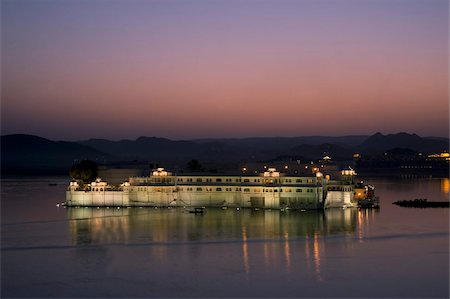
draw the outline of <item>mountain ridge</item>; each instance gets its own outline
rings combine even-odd
[[[1,146],[1,156],[2,172],[15,173],[21,173],[25,170],[28,172],[41,172],[47,169],[51,172],[55,171],[60,172],[64,171],[67,172],[69,167],[77,161],[88,159],[101,162],[111,158],[110,154],[102,152],[96,149],[79,144],[75,142],[65,141],[54,141],[34,135],[20,134],[13,134],[11,135],[3,135],[0,140]]]
[[[348,161],[352,160],[352,153],[357,152],[370,155],[375,155],[383,153],[391,149],[402,148],[417,152],[432,153],[448,149],[449,145],[448,140],[421,137],[416,134],[402,133],[384,135],[379,133],[364,137],[366,135],[350,135],[338,137],[317,136],[303,137],[263,137],[236,139],[230,139],[172,140],[167,138],[140,136],[134,140],[126,139],[115,141],[95,138],[77,142],[65,141],[54,141],[34,135],[19,134],[5,135],[1,136],[2,162],[2,171],[7,170],[58,168],[67,170],[76,160],[89,159],[106,164],[119,161],[148,161],[145,163],[159,163],[163,165],[183,165],[191,159],[196,159],[206,162],[219,162],[223,164],[234,164],[246,162],[269,161],[280,156],[302,156],[308,159],[318,159],[325,155],[329,155],[336,160]]]
[[[364,152],[369,153],[377,153],[381,152],[386,151],[393,148],[406,148],[420,152],[431,152],[441,150],[448,150],[449,143],[441,140],[432,139],[421,137],[416,134],[410,134],[403,132],[398,133],[394,134],[390,134],[384,135],[378,132],[371,136],[358,146],[357,149]]]

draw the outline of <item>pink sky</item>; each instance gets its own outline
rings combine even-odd
[[[386,133],[405,131],[422,135],[449,136],[448,1],[349,1],[99,1],[4,1],[2,12],[2,134],[29,133],[55,139],[112,138],[134,138],[141,135],[177,138],[370,134],[379,131]]]

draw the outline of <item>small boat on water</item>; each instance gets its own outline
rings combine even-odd
[[[374,197],[367,198],[359,200],[358,203],[358,207],[361,208],[380,208],[379,201],[379,197],[374,196]]]
[[[188,210],[189,213],[201,214],[206,213],[206,211],[204,207],[195,207]]]

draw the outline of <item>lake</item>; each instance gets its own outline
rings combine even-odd
[[[1,297],[268,297],[302,297],[439,298],[449,298],[449,208],[426,209],[403,208],[391,204],[396,200],[420,198],[444,201],[449,199],[449,179],[389,179],[377,178],[367,179],[366,183],[374,184],[381,203],[380,210],[334,209],[319,211],[234,210],[208,209],[205,215],[188,214],[183,209],[125,208],[59,208],[55,204],[64,201],[68,177],[43,177],[39,178],[3,178],[1,188]]]

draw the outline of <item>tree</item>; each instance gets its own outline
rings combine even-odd
[[[201,165],[198,160],[194,159],[187,163],[187,168],[188,168],[190,172],[196,172],[201,171],[203,170]]]
[[[70,170],[70,175],[73,179],[77,180],[81,180],[85,183],[91,182],[97,178],[98,173],[97,169],[97,165],[95,162],[88,160],[84,160],[72,166]]]

